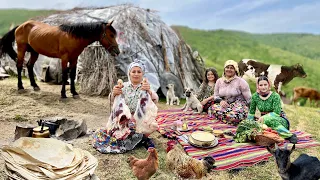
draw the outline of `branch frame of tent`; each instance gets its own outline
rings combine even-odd
[[[142,48],[139,49],[139,50],[130,55],[127,56],[130,57],[131,59],[131,57],[136,55],[141,52],[145,50]],[[157,44],[151,47],[156,47],[160,49],[162,48],[162,45],[161,44]],[[115,57],[117,58],[120,56]],[[98,44],[97,46],[99,46]]]

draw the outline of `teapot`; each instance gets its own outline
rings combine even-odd
[[[58,128],[59,128],[59,124],[55,122],[48,121],[40,119],[41,120],[36,121],[38,122],[38,126],[42,126],[43,125],[49,128],[49,131],[51,135],[54,135]]]
[[[49,127],[45,127],[43,122],[42,125],[35,128],[33,128],[33,130],[32,137],[37,138],[49,138],[50,136]]]

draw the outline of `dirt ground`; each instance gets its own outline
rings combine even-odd
[[[81,98],[79,99],[73,99],[70,94],[69,87],[67,89],[69,98],[64,102],[60,102],[60,96],[61,86],[38,82],[41,91],[35,92],[31,87],[28,79],[23,80],[24,86],[27,92],[20,94],[17,91],[17,79],[11,77],[10,79],[0,80],[0,123],[2,130],[0,133],[0,147],[8,144],[13,141],[15,128],[18,123],[28,123],[36,125],[36,121],[44,117],[58,116],[70,119],[82,119],[86,121],[89,132],[106,125],[110,110],[109,100],[105,97],[93,97],[80,94]],[[122,179],[123,175],[122,167],[126,168],[126,173],[130,173],[126,160],[127,155],[111,155],[101,154],[91,147],[91,136],[88,135],[70,142],[75,146],[91,152],[99,161],[99,165],[96,171],[96,173],[100,179],[109,179],[108,177],[119,177],[115,179]],[[4,160],[0,157],[0,179],[5,179],[4,168]],[[161,137],[160,133],[154,133],[152,137]],[[125,177],[131,176],[131,174],[127,174]],[[166,108],[163,104],[161,108]]]

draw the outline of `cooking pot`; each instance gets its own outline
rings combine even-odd
[[[49,138],[50,136],[49,128],[44,126],[44,124],[41,125],[43,126],[39,126],[35,128],[33,128],[33,130],[32,137],[37,138]]]
[[[54,135],[56,131],[59,127],[59,124],[58,124],[54,122],[46,121],[42,120],[38,120],[40,121],[37,121],[39,126],[42,126],[42,124],[46,127],[50,128],[49,129],[50,134],[53,135]]]

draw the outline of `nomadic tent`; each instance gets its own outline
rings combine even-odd
[[[174,82],[177,96],[183,97],[183,89],[189,87],[197,90],[200,84],[204,70],[204,64],[199,55],[193,57],[194,52],[173,29],[164,23],[157,14],[157,12],[149,9],[144,9],[128,4],[100,8],[84,9],[76,9],[60,12],[38,20],[54,25],[59,25],[65,23],[73,23],[107,21],[113,20],[113,26],[118,32],[117,40],[121,53],[118,57],[113,57],[98,43],[94,43],[87,47],[79,57],[78,62],[78,66],[77,79],[80,85],[82,93],[93,95],[108,95],[118,78],[127,81],[127,66],[136,58],[143,60],[148,70],[146,76],[155,91],[159,90],[166,96],[166,85]],[[46,81],[53,80],[58,83],[61,82],[61,73],[60,60],[43,56],[39,56],[39,60],[35,66],[35,73],[39,79]]]

